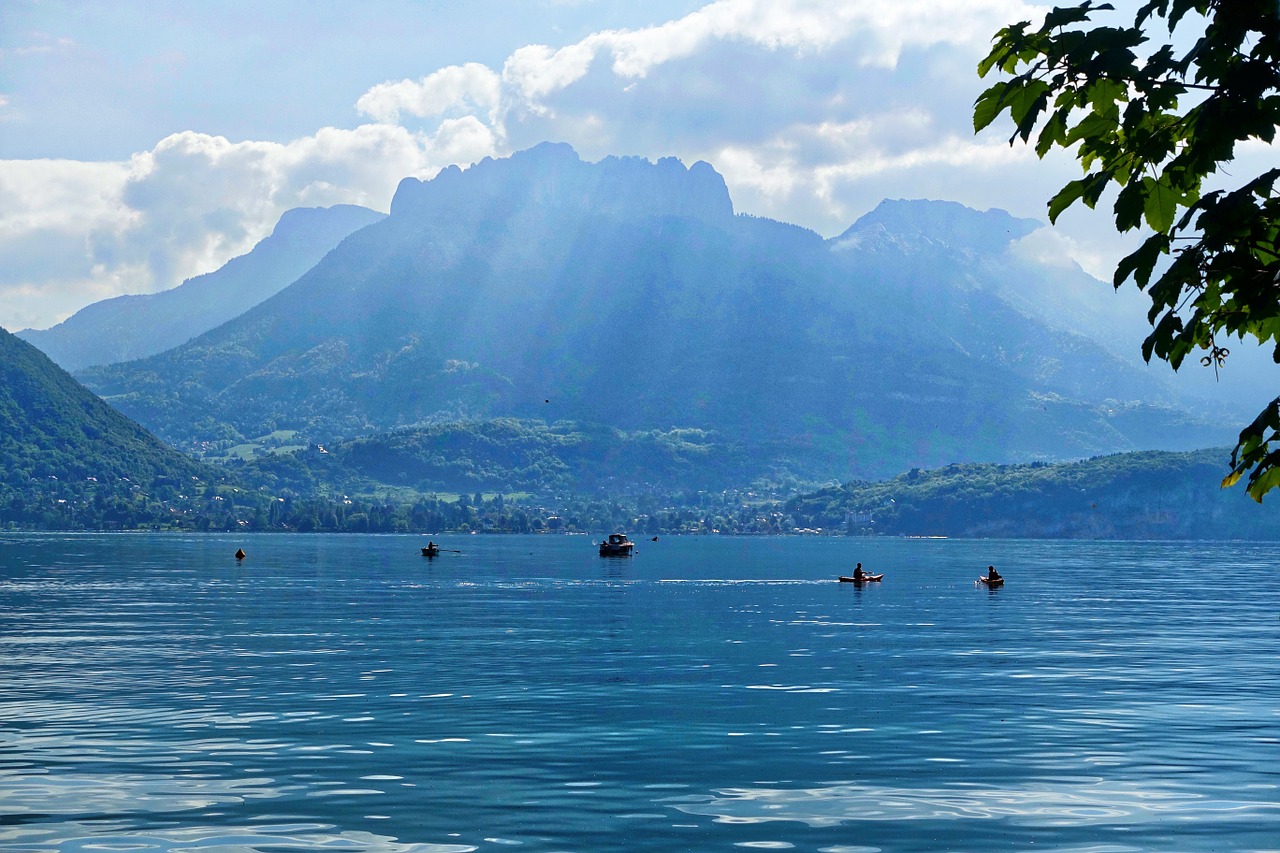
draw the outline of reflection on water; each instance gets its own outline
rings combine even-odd
[[[73,833],[62,839],[52,838],[52,833],[29,829],[8,833],[10,849],[74,851],[125,851],[129,852],[164,851],[171,853],[193,850],[210,849],[231,853],[269,850],[382,851],[389,853],[467,853],[479,849],[473,845],[404,843],[366,831],[336,831],[333,827],[320,824],[282,824],[250,827],[224,826],[208,828],[174,828],[155,832],[139,831],[116,835],[104,832],[102,827],[86,825],[64,827]]]
[[[1280,804],[1245,800],[1215,800],[1187,791],[1162,791],[1135,784],[1110,784],[1100,780],[1064,780],[1057,784],[1016,789],[959,783],[944,789],[915,789],[837,785],[815,789],[741,789],[721,791],[718,796],[670,800],[676,807],[690,814],[708,815],[723,823],[761,823],[771,821],[799,821],[814,827],[831,826],[847,821],[881,821],[1007,819],[1024,826],[1073,827],[1135,823],[1161,819],[1204,820],[1226,815],[1235,820],[1276,820]]]
[[[705,538],[643,543],[632,560],[600,560],[585,537],[466,537],[459,553],[423,561],[418,537],[298,536],[0,536],[0,851],[185,849],[459,851],[511,846],[531,850],[813,849],[832,853],[921,849],[1275,849],[1280,836],[1279,589],[1266,546]],[[868,588],[834,582],[856,559],[886,579]],[[1009,580],[1000,591],[974,587],[974,578],[993,561]],[[1179,580],[1208,565],[1234,582],[1208,587]]]

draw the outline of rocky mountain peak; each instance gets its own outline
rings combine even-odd
[[[535,207],[543,211],[562,208],[618,219],[675,216],[723,223],[733,216],[733,206],[723,177],[702,160],[687,168],[674,156],[654,162],[638,157],[608,157],[596,163],[583,162],[571,146],[563,143],[544,143],[502,159],[486,158],[465,170],[451,165],[427,181],[407,177],[400,183],[392,203],[392,217],[413,218],[492,216],[497,208],[513,213]]]
[[[985,252],[1000,253],[1010,243],[1028,235],[1044,225],[1037,220],[1015,217],[1002,209],[976,210],[955,202],[920,199],[885,199],[873,210],[860,218],[833,242],[838,247],[855,246],[868,247],[887,240],[897,243],[917,243],[924,241]]]

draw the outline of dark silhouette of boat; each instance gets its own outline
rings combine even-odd
[[[633,554],[634,545],[625,534],[615,533],[609,535],[607,539],[599,543],[599,556],[629,556]]]

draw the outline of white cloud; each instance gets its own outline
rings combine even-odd
[[[357,102],[358,110],[381,121],[396,121],[406,112],[419,117],[442,115],[453,109],[470,108],[486,114],[491,126],[498,122],[501,101],[539,113],[546,111],[542,100],[583,80],[600,54],[608,55],[611,72],[627,81],[645,77],[656,67],[695,56],[714,43],[744,43],[771,51],[788,49],[801,55],[821,51],[854,37],[862,48],[858,63],[894,68],[905,49],[943,44],[984,45],[998,26],[1023,17],[1036,17],[1038,7],[1019,0],[970,0],[961,3],[936,0],[901,0],[895,3],[867,0],[833,3],[828,0],[719,0],[684,17],[652,27],[633,30],[603,30],[559,49],[536,43],[513,50],[499,74],[478,63],[442,68],[416,81],[387,82],[370,88]]]
[[[494,116],[500,104],[501,77],[481,63],[468,63],[461,66],[450,66],[432,73],[418,81],[404,80],[394,83],[388,82],[373,87],[360,97],[355,106],[359,111],[381,122],[397,122],[402,112],[422,118],[446,115],[458,110],[478,111]]]
[[[188,277],[214,269],[266,237],[285,209],[349,203],[387,210],[397,182],[407,176],[429,177],[449,163],[469,163],[496,153],[494,136],[486,126],[469,116],[443,122],[434,135],[416,134],[395,125],[371,124],[349,130],[323,128],[313,135],[286,143],[238,141],[192,132],[173,134],[126,163],[79,163],[67,161],[0,161],[0,288],[6,307],[0,326],[50,325],[89,302],[123,293],[147,292],[172,286]],[[38,310],[28,305],[35,300],[45,307]]]
[[[719,0],[680,19],[642,30],[599,32],[557,51],[542,45],[524,47],[512,54],[503,71],[503,79],[521,96],[533,102],[582,79],[599,52],[612,55],[612,71],[622,78],[643,78],[656,66],[693,56],[715,41],[740,41],[773,50],[820,51],[855,35],[867,46],[861,63],[893,67],[905,48],[938,44],[984,44],[1001,24],[1036,15],[1036,7],[1018,0],[977,0],[947,3],[936,0],[900,0],[894,3],[870,0],[833,3],[820,0]]]
[[[446,165],[475,163],[487,156],[499,155],[499,140],[491,127],[471,116],[461,118],[444,120],[427,147],[428,158],[434,165],[433,172]]]
[[[396,185],[405,176],[429,177],[446,164],[465,165],[549,139],[570,142],[589,160],[615,153],[709,161],[725,175],[739,210],[790,220],[829,234],[841,230],[883,194],[954,198],[971,203],[1000,194],[995,185],[1030,158],[1027,152],[968,135],[968,110],[980,83],[971,72],[992,33],[1006,23],[1037,15],[1037,6],[1019,0],[718,0],[682,17],[641,29],[601,29],[562,46],[526,45],[513,48],[499,69],[471,61],[429,70],[423,77],[373,84],[354,105],[374,122],[349,129],[326,127],[290,141],[234,140],[193,131],[175,133],[124,163],[0,162],[0,292],[0,326],[20,322],[47,325],[96,297],[165,288],[248,250],[289,207],[354,203],[385,210]]]
[[[50,39],[42,34],[36,34],[39,43],[23,44],[8,48],[0,48],[0,62],[14,58],[50,54],[66,51],[76,47],[74,40],[65,37]]]
[[[898,183],[903,189],[895,195],[953,199],[955,186],[919,185],[918,176],[964,173],[994,182],[1008,176],[1011,168],[1040,166],[1033,152],[1024,147],[1011,148],[1002,142],[938,131],[929,115],[910,108],[849,121],[790,126],[757,145],[727,145],[708,153],[707,157],[725,177],[739,208],[805,224],[827,233],[842,230],[881,200],[884,185]],[[860,186],[874,178],[874,189],[869,193]]]
[[[116,200],[128,177],[128,168],[123,164],[84,163],[64,160],[34,160],[30,161],[0,161],[0,239],[15,239],[29,233],[43,231],[79,235],[91,228],[104,226],[119,229],[128,226],[131,217],[117,206]]]
[[[532,45],[520,48],[509,57],[504,65],[502,79],[523,99],[532,107],[537,107],[537,103],[542,97],[562,89],[580,80],[586,73],[595,57],[598,37],[593,38],[555,51],[545,45]]]
[[[269,232],[282,212],[292,207],[353,203],[386,210],[397,181],[408,175],[430,175],[442,165],[430,159],[430,140],[393,125],[364,125],[351,130],[323,128],[314,135],[286,143],[251,141],[233,143],[224,138],[189,132],[175,134],[161,141],[153,150],[134,156],[119,202],[138,214],[138,225],[124,236],[119,252],[136,245],[147,248],[155,286],[170,286],[193,274],[214,269],[230,257],[243,253]]]

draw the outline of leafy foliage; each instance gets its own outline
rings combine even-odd
[[[1093,209],[1107,191],[1115,188],[1114,223],[1120,232],[1149,227],[1151,235],[1116,267],[1115,287],[1131,279],[1150,296],[1152,331],[1142,346],[1144,357],[1166,359],[1176,370],[1190,353],[1203,350],[1202,364],[1221,367],[1229,353],[1223,339],[1252,337],[1272,347],[1280,363],[1280,169],[1270,169],[1229,189],[1213,188],[1232,180],[1224,168],[1241,144],[1253,140],[1273,143],[1280,116],[1280,17],[1275,0],[1145,0],[1130,26],[1094,25],[1095,14],[1114,10],[1112,5],[1090,1],[1052,10],[1037,30],[1025,21],[1001,30],[977,70],[982,77],[996,70],[1015,77],[995,83],[979,96],[974,109],[975,130],[982,130],[1006,112],[1016,128],[1010,141],[1034,142],[1039,157],[1056,147],[1073,151],[1086,175],[1065,185],[1047,204],[1051,221],[1078,201]],[[1257,500],[1280,483],[1280,397],[1240,434],[1224,488],[1249,473],[1248,492]],[[1184,51],[1174,45],[1174,31],[1198,35]],[[1151,35],[1162,23],[1170,42],[1153,44]]]

